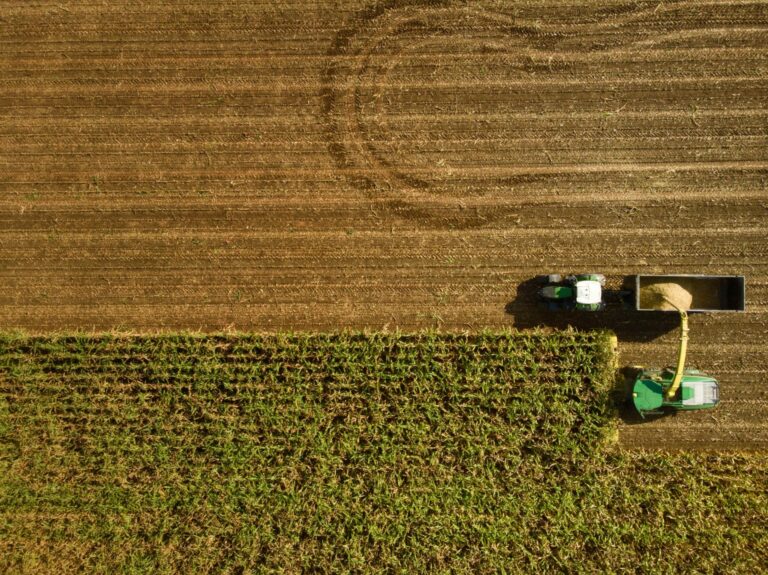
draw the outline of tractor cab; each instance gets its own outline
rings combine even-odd
[[[589,274],[571,275],[564,278],[557,274],[551,274],[547,276],[543,276],[542,281],[545,285],[539,292],[539,297],[546,302],[550,309],[557,310],[599,311],[604,308],[603,295],[603,287],[605,283],[605,277],[599,274]]]
[[[575,285],[576,293],[576,303],[581,305],[590,306],[602,303],[602,287],[598,280],[589,279],[587,280],[578,280]]]

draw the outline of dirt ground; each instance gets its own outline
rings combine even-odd
[[[768,448],[768,20],[768,4],[760,1],[568,2],[292,0],[275,3],[246,1],[101,2],[36,1],[0,5],[0,326],[37,331],[73,329],[314,330],[361,328],[473,330],[506,326],[607,326],[618,331],[623,364],[669,365],[676,360],[676,318],[610,309],[598,316],[553,316],[537,307],[533,277],[544,273],[601,272],[617,287],[625,276],[640,273],[744,274],[747,279],[747,312],[692,316],[689,363],[720,379],[722,403],[716,411],[621,426],[623,444],[685,449]]]

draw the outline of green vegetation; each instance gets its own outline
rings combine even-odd
[[[766,571],[768,508],[768,456],[625,453],[610,444],[616,425],[609,399],[613,378],[608,333],[507,333],[471,335],[419,334],[75,336],[35,337],[11,334],[0,335],[0,573],[153,573],[348,572],[567,573],[650,572],[758,573]]]

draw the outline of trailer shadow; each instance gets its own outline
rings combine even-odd
[[[639,312],[622,300],[626,294],[623,290],[604,290],[605,309],[599,312],[555,311],[548,309],[545,303],[541,302],[537,292],[543,285],[538,277],[519,283],[516,298],[505,306],[506,313],[514,317],[514,326],[519,329],[526,329],[538,327],[548,327],[558,329],[572,327],[582,330],[611,329],[616,334],[620,341],[649,342],[679,327],[680,323],[679,317],[675,314],[660,312]],[[626,276],[624,284],[626,285],[631,276]]]

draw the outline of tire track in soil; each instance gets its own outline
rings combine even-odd
[[[524,44],[516,55],[522,60],[533,51],[545,54],[562,45],[584,49],[577,35],[594,33],[609,27],[616,27],[658,14],[660,6],[645,10],[634,7],[618,10],[598,11],[599,21],[565,27],[521,24],[519,20],[498,14],[485,12],[466,3],[445,1],[395,1],[375,3],[353,19],[353,25],[342,29],[336,36],[328,55],[332,59],[323,76],[323,112],[329,127],[329,150],[340,171],[347,172],[356,167],[353,183],[374,199],[392,198],[401,209],[405,202],[416,203],[428,196],[432,183],[423,176],[435,173],[435,169],[406,171],[403,167],[407,153],[389,160],[378,145],[387,140],[387,130],[374,139],[364,116],[361,89],[365,75],[377,106],[368,116],[387,118],[387,111],[381,106],[380,87],[391,83],[388,77],[401,58],[404,49],[401,45],[387,51],[386,42],[418,32],[416,39],[409,40],[405,46],[422,48],[436,36],[448,38],[452,33],[462,39],[474,28],[482,29],[485,35],[476,43],[488,42],[488,26],[505,40],[504,50],[509,53],[509,41],[514,37]],[[521,169],[507,168],[510,172],[499,179],[491,174],[499,168],[482,168],[482,175],[491,177],[483,183],[512,185],[521,181],[543,183],[550,177],[564,172],[655,171],[718,169],[732,167],[764,169],[767,165],[763,154],[757,153],[759,160],[752,165],[742,161],[732,163],[685,162],[653,166],[653,161],[624,162],[608,167],[603,163],[556,166],[536,166],[523,160]],[[649,40],[614,43],[608,48],[580,53],[579,57],[594,60],[604,59],[610,51],[655,46],[676,39],[710,35],[712,30],[678,30],[656,34]],[[671,7],[668,12],[685,11],[694,4],[682,2]],[[552,72],[551,56],[549,66],[533,65],[534,69]],[[423,221],[426,215],[414,205],[413,214]],[[466,13],[470,13],[476,19],[467,27]],[[466,177],[482,181],[477,171]],[[384,62],[374,66],[371,61],[374,56]],[[356,46],[358,36],[365,39]],[[442,196],[443,203],[451,198]],[[483,27],[479,22],[491,24]]]

